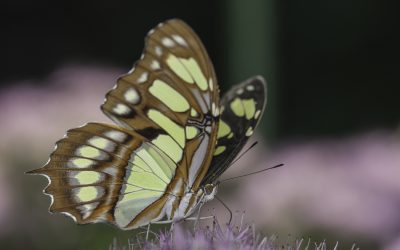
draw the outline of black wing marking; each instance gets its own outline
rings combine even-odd
[[[260,75],[247,80],[242,83],[235,86],[224,95],[221,100],[221,109],[222,111],[218,133],[217,144],[211,164],[206,175],[201,184],[202,185],[215,182],[218,177],[229,167],[231,163],[244,146],[258,124],[263,114],[266,102],[266,82]]]

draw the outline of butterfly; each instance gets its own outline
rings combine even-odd
[[[48,177],[49,183],[43,192],[51,197],[50,212],[66,214],[79,224],[102,222],[110,223],[124,230],[137,228],[154,222],[174,222],[188,217],[205,202],[213,199],[217,191],[219,176],[227,169],[254,131],[264,111],[266,99],[266,84],[262,77],[256,76],[232,88],[220,99],[218,84],[212,63],[200,39],[188,25],[179,19],[171,19],[150,30],[145,40],[145,47],[141,57],[130,71],[119,78],[114,88],[107,93],[104,103],[101,107],[102,111],[117,124],[88,123],[80,127],[68,130],[66,136],[57,142],[48,162],[41,168],[28,172],[32,174],[38,174]]]

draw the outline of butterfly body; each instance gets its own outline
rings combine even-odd
[[[171,199],[172,203],[170,204],[176,204],[176,206],[172,205],[169,210],[167,206],[167,209],[168,213],[167,214],[167,218],[171,221],[178,221],[188,217],[197,209],[199,205],[204,203],[212,199],[214,197],[211,197],[204,192],[203,189],[199,189],[198,191],[194,192],[187,192],[183,195],[181,199],[176,199],[176,196]]]
[[[65,214],[80,224],[99,222],[108,222],[122,229],[133,229],[153,222],[164,221],[168,222],[181,220],[189,216],[204,203],[214,198],[217,191],[217,179],[224,172],[252,134],[263,112],[265,104],[265,81],[260,77],[254,77],[231,89],[220,100],[219,89],[212,64],[200,40],[191,28],[181,20],[173,19],[161,24],[149,32],[142,57],[136,63],[131,71],[119,78],[115,87],[107,93],[105,102],[100,109],[118,125],[91,123],[69,130],[64,138],[58,141],[55,149],[46,165],[28,173],[44,175],[50,180],[44,192],[52,197],[50,211]]]

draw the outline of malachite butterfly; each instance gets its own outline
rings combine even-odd
[[[143,54],[128,73],[119,78],[115,87],[107,93],[105,101],[101,108],[103,112],[117,124],[88,123],[80,127],[69,130],[64,138],[57,142],[48,162],[41,168],[28,172],[46,176],[49,180],[49,184],[43,191],[51,197],[50,212],[61,213],[70,217],[77,223],[82,224],[100,222],[108,222],[122,229],[132,229],[155,222],[174,222],[188,217],[205,202],[214,198],[218,184],[217,179],[230,165],[253,132],[264,111],[266,99],[266,84],[262,77],[256,76],[232,88],[220,100],[218,84],[212,63],[200,39],[190,27],[181,20],[173,19],[160,24],[148,33]]]

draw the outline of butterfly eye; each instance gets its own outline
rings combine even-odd
[[[207,184],[206,186],[205,184],[204,190],[206,195],[208,195],[212,194],[213,191],[215,186],[212,184]]]

